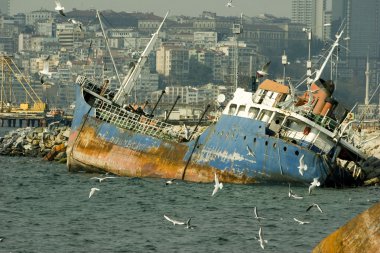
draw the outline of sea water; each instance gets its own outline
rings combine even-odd
[[[213,184],[205,184],[176,181],[171,185],[166,185],[164,179],[133,178],[119,177],[107,179],[100,183],[91,177],[104,175],[84,173],[70,173],[64,164],[44,161],[40,158],[0,156],[0,239],[0,252],[277,252],[309,252],[324,238],[354,217],[379,201],[380,191],[378,186],[340,189],[318,187],[308,196],[308,185],[292,185],[292,190],[304,198],[297,200],[288,198],[288,184],[265,184],[241,185],[227,184],[212,197]],[[180,221],[185,221],[191,217],[191,224],[196,228],[188,229],[180,225],[175,226],[164,218],[164,215]],[[258,231],[261,226],[264,239],[268,241],[263,251],[258,240]],[[311,203],[318,203],[324,212],[322,213],[315,208],[305,211]],[[265,218],[259,221],[254,218],[254,207],[256,207],[259,215]],[[90,199],[89,194],[91,187],[100,188]],[[299,225],[294,218],[311,223]]]

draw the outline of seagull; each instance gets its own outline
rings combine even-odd
[[[311,222],[303,221],[299,220],[295,218],[292,218],[301,225],[310,223]]]
[[[59,12],[62,16],[66,16],[64,12],[63,13],[64,9],[64,8],[59,1],[55,1],[56,5],[55,10]]]
[[[166,181],[165,185],[169,185],[173,184],[173,183],[175,179],[171,179],[171,180]]]
[[[251,148],[247,145],[246,148],[247,146],[248,155],[250,155],[254,157],[256,157],[255,154]]]
[[[232,0],[229,0],[225,6],[228,7],[236,7],[232,5]]]
[[[260,243],[261,248],[264,249],[265,247],[264,248],[264,243],[268,243],[268,241],[263,239],[262,227],[260,225],[259,234],[259,238],[258,240]]]
[[[258,77],[263,77],[268,75],[268,72],[269,66],[271,62],[270,60],[269,62],[268,62],[263,66],[261,70],[259,70],[256,72]]]
[[[323,212],[319,205],[315,203],[314,203],[308,207],[306,211],[309,211],[312,207],[316,207],[322,214]]]
[[[44,63],[43,70],[39,71],[41,84],[44,84],[46,82],[47,78],[51,78],[52,76],[52,72],[49,72],[49,63],[50,55],[48,56],[44,59]]]
[[[223,183],[219,183],[219,182],[216,172],[215,173],[215,182],[214,189],[211,196],[214,196],[218,190],[223,188]]]
[[[96,192],[94,191],[99,191],[99,189],[97,188],[91,188],[89,195],[89,198],[91,198],[91,196]]]
[[[260,219],[264,219],[266,218],[260,217],[259,218],[257,211],[257,207],[254,207],[254,216],[255,214],[254,218],[260,221]]]
[[[99,181],[100,182],[101,182],[106,179],[114,178],[116,178],[111,176],[107,176],[105,177],[93,177],[90,179],[95,179]]]
[[[301,196],[299,196],[293,192],[290,188],[290,183],[289,185],[289,190],[288,194],[289,198],[299,199],[303,199],[303,197]]]
[[[78,26],[82,32],[82,23],[74,19],[70,19],[72,18],[69,19],[67,20],[75,25],[79,25]]]
[[[184,131],[185,139],[188,140],[189,140],[190,136],[190,131],[188,127],[184,124],[183,123]]]
[[[299,169],[299,173],[300,173],[302,177],[304,172],[305,171],[307,170],[307,166],[304,162],[304,155],[302,155],[299,160],[299,166],[297,168]]]
[[[189,229],[193,229],[196,227],[191,225],[190,226],[190,222],[192,218],[190,217],[186,222],[186,228]]]
[[[309,195],[311,195],[312,190],[318,186],[320,186],[320,181],[319,183],[318,178],[314,178],[313,181],[309,187]]]
[[[3,242],[4,238],[5,237],[0,237],[0,242]]]
[[[164,214],[164,218],[169,221],[173,223],[173,225],[177,225],[175,224],[180,225],[185,225],[185,223],[180,221],[174,220],[165,215]],[[190,224],[190,219],[192,218],[190,218],[186,224]]]

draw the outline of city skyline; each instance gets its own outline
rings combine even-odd
[[[168,9],[172,15],[177,15],[198,16],[204,11],[208,11],[215,12],[219,15],[226,16],[238,16],[242,13],[248,16],[256,16],[262,14],[271,14],[280,17],[291,17],[291,0],[233,0],[234,7],[230,8],[225,6],[228,0],[207,0],[209,1],[197,0],[188,1],[180,0],[176,1],[170,0],[131,0],[127,1],[109,0],[110,1],[94,0],[90,1],[86,0],[60,0],[61,4],[64,6],[66,11],[70,11],[74,8],[84,10],[89,9],[110,10],[130,12],[152,12],[158,15],[164,15]],[[42,9],[54,10],[55,4],[54,0],[35,0],[28,2],[21,0],[11,0],[11,14],[30,12],[30,11]]]

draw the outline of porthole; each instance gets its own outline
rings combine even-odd
[[[246,140],[246,136],[244,136],[243,139]]]
[[[284,147],[283,150],[286,151],[287,151],[287,147]]]
[[[265,145],[267,146],[268,145],[268,141],[265,141]]]
[[[277,124],[281,123],[280,122],[280,120],[276,119],[275,122]]]
[[[253,141],[256,142],[256,138],[255,137]]]
[[[297,149],[295,152],[296,157],[297,156],[299,155],[299,151]]]

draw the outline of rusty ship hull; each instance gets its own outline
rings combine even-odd
[[[257,120],[223,114],[218,121],[210,126],[196,138],[186,142],[179,142],[165,139],[121,127],[116,123],[122,116],[118,115],[114,121],[100,117],[100,108],[93,104],[93,97],[85,92],[78,86],[75,111],[72,123],[72,129],[67,148],[67,164],[70,171],[109,172],[120,176],[137,177],[173,178],[196,182],[213,182],[215,172],[223,182],[250,184],[257,181],[290,182],[310,183],[316,177],[323,183],[330,173],[330,166],[323,156],[311,150],[267,134],[265,123]],[[304,160],[309,166],[308,170],[301,176],[298,170],[299,163],[297,155],[302,152]]]

